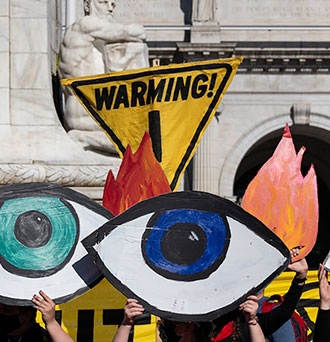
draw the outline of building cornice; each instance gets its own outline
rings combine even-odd
[[[262,73],[275,74],[281,73],[288,74],[329,74],[330,68],[330,42],[233,42],[212,44],[208,43],[202,44],[179,42],[181,43],[171,42],[164,43],[158,42],[148,42],[150,61],[157,60],[162,65],[192,61],[217,59],[222,58],[229,58],[237,56],[241,56],[245,57],[237,72],[237,73],[258,74]]]

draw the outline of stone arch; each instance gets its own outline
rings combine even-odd
[[[219,177],[218,190],[219,195],[223,197],[230,198],[234,196],[233,191],[236,172],[238,168],[241,161],[249,149],[259,140],[264,136],[273,131],[285,126],[288,121],[288,114],[282,114],[282,115],[275,117],[271,120],[264,121],[245,134],[243,138],[235,145],[231,149],[226,158]]]
[[[288,114],[281,114],[270,120],[264,121],[257,125],[244,136],[237,144],[232,147],[225,160],[219,176],[218,188],[218,192],[220,196],[228,198],[233,198],[234,194],[233,192],[236,173],[243,158],[253,145],[254,145],[261,139],[274,131],[283,129],[287,123],[291,125],[292,124],[292,120],[288,118]],[[308,125],[313,127],[322,129],[324,131],[330,131],[330,117],[323,114],[315,113],[310,113]],[[325,140],[330,138],[319,136],[317,137],[321,140]]]

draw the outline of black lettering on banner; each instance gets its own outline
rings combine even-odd
[[[138,105],[140,106],[144,106],[145,104],[145,99],[144,97],[147,90],[147,85],[143,82],[133,82],[132,85],[132,90],[131,95],[132,93],[131,103],[131,107],[135,107],[137,106],[137,102],[139,102]]]
[[[121,323],[123,319],[124,315],[124,310],[122,309],[107,309],[103,310],[103,325],[114,325],[119,326]],[[127,342],[132,342],[134,338],[134,325],[133,325],[130,331],[129,338]]]
[[[189,93],[190,86],[191,82],[191,76],[188,76],[186,80],[186,84],[183,82],[185,81],[183,77],[178,77],[177,80],[173,96],[173,101],[177,101],[179,96],[179,92],[181,95],[181,100],[187,100]]]
[[[122,309],[104,309],[103,312],[103,325],[115,325],[119,326],[122,321],[124,316],[124,310]],[[138,325],[151,324],[151,317],[150,313],[146,312],[136,317],[134,321],[134,325]]]
[[[95,97],[96,107],[98,111],[102,110],[105,106],[105,110],[118,109],[121,107],[127,108],[132,107],[143,106],[157,102],[162,102],[179,101],[177,100],[185,101],[189,98],[189,94],[193,99],[198,99],[204,96],[207,91],[207,95],[210,99],[213,95],[217,74],[213,73],[210,80],[208,75],[202,73],[197,75],[193,80],[190,74],[186,78],[181,76],[168,78],[169,79],[163,78],[157,81],[157,79],[151,79],[146,83],[142,81],[138,81],[134,82],[130,85],[124,84],[117,86],[114,85],[110,87],[100,88],[95,88]],[[130,89],[131,96],[129,96],[128,86]]]
[[[102,93],[100,93],[100,89],[98,88],[95,89],[95,99],[97,110],[102,110],[104,103],[107,110],[110,110],[112,106],[114,95],[116,88],[116,86],[112,86],[111,85],[110,90],[108,93],[109,88],[102,88]]]
[[[156,98],[157,98],[156,102],[161,102],[162,100],[163,95],[165,87],[166,81],[166,79],[161,79],[156,87],[155,88],[155,84],[154,79],[151,79],[149,83],[149,84],[146,103],[149,104],[154,103]]]
[[[118,109],[123,103],[125,109],[129,107],[129,101],[128,96],[127,89],[125,84],[123,84],[118,87],[118,90],[114,106],[114,109]]]
[[[119,326],[123,319],[124,314],[124,310],[122,309],[106,309],[104,310],[103,311],[103,325],[114,325]],[[143,313],[143,314],[135,318],[133,327],[131,329],[128,342],[132,342],[134,337],[134,326],[137,325],[150,324],[151,322],[151,315],[148,313]]]
[[[78,310],[78,321],[77,338],[77,342],[89,342],[93,341],[94,320],[94,310]]]
[[[200,74],[196,76],[193,82],[191,93],[193,98],[198,99],[196,98],[200,98],[204,96],[207,90],[207,85],[205,84],[208,80],[208,76],[204,74]],[[204,82],[201,84],[199,83]]]
[[[104,309],[103,312],[103,325],[115,325],[119,326],[121,323],[123,319],[124,315],[124,310],[122,309]]]
[[[170,78],[169,80],[169,84],[168,84],[166,92],[165,101],[168,102],[171,100],[171,96],[174,82],[174,78]]]

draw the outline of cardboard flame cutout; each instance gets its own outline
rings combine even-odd
[[[261,221],[278,236],[279,236],[289,249],[299,246],[304,246],[301,250],[298,258],[300,259],[306,256],[312,249],[316,241],[318,229],[318,208],[317,185],[315,171],[312,164],[306,176],[304,178],[300,170],[302,158],[306,147],[302,147],[297,155],[293,143],[291,133],[288,125],[286,125],[282,138],[277,147],[273,155],[263,166],[248,186],[242,200],[242,207]]]
[[[134,155],[129,145],[124,155],[116,181],[111,170],[109,172],[104,189],[103,198],[103,205],[115,215],[119,214],[133,205],[138,202],[161,194],[167,193],[171,191],[168,181],[159,163],[154,156],[150,136],[146,131],[139,148]]]

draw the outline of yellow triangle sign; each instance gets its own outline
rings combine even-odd
[[[146,131],[150,134],[152,140],[154,153],[161,165],[172,189],[176,189],[183,173],[192,157],[205,130],[215,113],[239,66],[243,59],[241,56],[237,58],[213,60],[147,68],[93,76],[62,80],[62,84],[70,87],[88,113],[92,116],[114,144],[121,158],[129,144],[134,154],[137,150]]]

